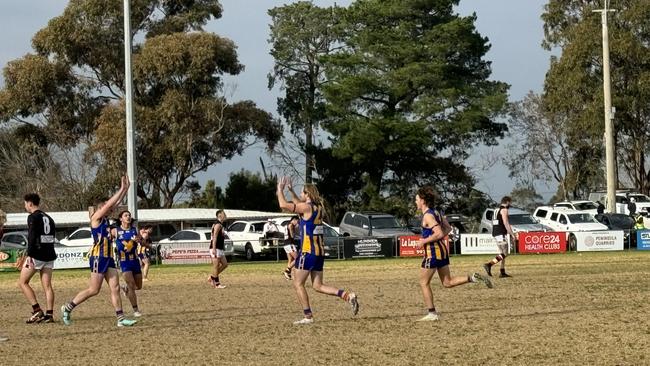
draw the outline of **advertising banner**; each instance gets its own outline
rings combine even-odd
[[[489,234],[463,234],[460,236],[461,246],[460,250],[461,254],[494,254],[498,253],[498,249],[496,240]]]
[[[89,268],[89,263],[88,254],[92,246],[81,246],[79,247],[56,247],[55,249],[57,256],[57,258],[54,263],[54,269],[62,269],[85,268]]]
[[[397,238],[398,243],[399,245],[398,249],[399,249],[398,255],[401,257],[424,257],[424,249],[420,247],[417,243],[421,238],[421,236],[413,235],[409,235],[407,236],[401,236]],[[444,237],[443,241],[447,247],[449,253],[449,241],[448,237]]]
[[[393,249],[395,241],[395,237],[365,237],[363,238],[344,238],[344,258],[348,259],[353,258],[365,258],[388,257],[393,257]]]
[[[640,230],[636,232],[637,246],[637,250],[650,250],[650,230]]]
[[[556,253],[565,252],[567,247],[567,237],[565,232],[520,232],[518,235],[518,243],[519,253]]]
[[[162,261],[163,264],[189,264],[210,263],[211,259],[209,249],[209,243],[175,243],[171,244],[162,244],[160,249]]]
[[[616,251],[624,249],[624,231],[595,231],[593,232],[572,232],[571,234],[575,236],[577,244],[577,251]]]
[[[0,271],[14,271],[19,270],[15,267],[17,266],[16,262],[24,250],[20,249],[3,249],[0,253]]]
[[[402,236],[398,237],[399,247],[399,257],[424,257],[424,249],[418,246],[417,243],[422,237],[415,235],[411,235],[407,236]]]

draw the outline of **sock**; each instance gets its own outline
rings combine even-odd
[[[349,299],[349,292],[344,290],[345,289],[339,289],[337,293],[337,296],[344,300],[344,301],[348,301]]]
[[[76,304],[72,301],[71,301],[65,305],[66,310],[69,312],[70,312],[78,305]]]
[[[213,276],[211,275],[210,277],[213,283],[214,282],[218,282],[218,277]]]
[[[287,273],[291,273],[291,267],[287,267],[285,271]]]
[[[467,278],[468,282],[475,282],[475,281],[472,275],[468,275]]]
[[[40,312],[38,311],[42,311],[39,304],[37,303],[33,305],[32,304],[33,314]]]
[[[311,318],[312,316],[312,312],[310,308],[307,308],[303,310],[304,314],[306,318]]]
[[[501,268],[500,271],[501,274],[505,274],[506,272],[505,273],[505,268]]]
[[[53,315],[53,310],[48,310],[47,309],[46,314],[48,317],[52,317]]]
[[[428,309],[428,312],[431,313],[435,313],[436,311],[435,306],[433,307]]]
[[[138,305],[132,305],[133,309],[134,312],[138,312]]]
[[[216,276],[215,282],[218,284],[220,283],[219,276]]]
[[[499,254],[494,259],[493,258],[489,264],[491,266],[498,263],[499,262],[505,258],[505,255],[501,254]]]
[[[124,315],[123,310],[119,309],[121,310],[117,310],[116,313],[117,319],[118,321],[124,319]]]

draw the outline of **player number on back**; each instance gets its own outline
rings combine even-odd
[[[48,217],[43,217],[43,226],[44,234],[49,234],[50,232],[51,227],[50,226],[50,221]]]

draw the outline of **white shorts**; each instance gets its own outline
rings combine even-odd
[[[284,249],[287,254],[289,253],[296,252],[296,248],[295,245],[284,245]]]
[[[28,257],[27,257],[23,265],[23,268],[30,268],[36,270],[41,270],[46,268],[53,269],[54,265],[54,261],[42,261]]]
[[[507,235],[498,235],[494,237],[497,243],[497,248],[498,246],[500,252],[504,254],[508,254],[510,251],[510,243],[511,239],[510,235],[505,234]]]
[[[218,249],[210,249],[210,257],[213,258],[220,258],[225,257],[225,253],[224,250]]]

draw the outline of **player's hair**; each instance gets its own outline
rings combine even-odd
[[[40,196],[36,193],[29,193],[24,195],[24,201],[26,202],[30,202],[35,206],[39,206],[40,204]]]
[[[320,206],[322,211],[321,216],[322,218],[326,218],[326,213],[325,206],[326,204],[324,200],[321,196],[315,184],[310,183],[306,183],[303,188],[303,192],[310,198],[311,202],[315,204],[316,206]]]
[[[435,208],[436,204],[439,199],[437,192],[430,186],[423,186],[418,189],[417,194],[426,204],[428,208]]]
[[[512,198],[509,196],[504,196],[501,200],[501,204],[508,204],[512,203]]]
[[[216,217],[217,217],[221,214],[223,214],[225,218],[226,217],[227,217],[225,213],[225,210],[221,209],[220,209],[216,211]]]
[[[126,213],[128,212],[130,215],[130,211],[128,210],[122,210],[118,215],[117,217],[119,222],[121,223],[122,216]]]

